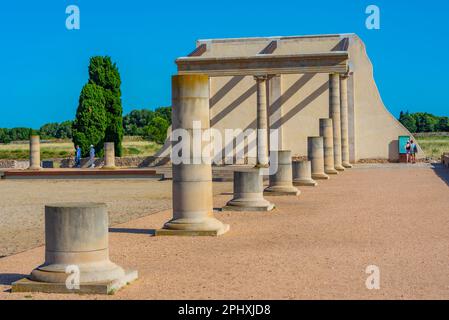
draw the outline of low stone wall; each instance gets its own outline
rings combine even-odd
[[[5,169],[9,168],[20,169],[25,169],[29,167],[29,160],[18,160],[4,159],[0,159],[0,168],[5,168]]]
[[[2,159],[0,161],[0,168],[14,168],[16,164],[16,160]]]
[[[117,167],[130,167],[139,168],[155,166],[161,165],[165,165],[170,163],[170,159],[165,157],[161,158],[151,156],[147,157],[115,157],[115,163]],[[41,162],[43,168],[70,168],[74,167],[74,158],[64,158],[62,159],[46,159]],[[20,160],[0,159],[0,168],[21,169],[25,169],[29,167],[29,160]],[[94,163],[96,167],[102,167],[104,164],[104,158],[96,158]],[[81,168],[87,168],[90,164],[88,158],[83,158],[81,161]]]

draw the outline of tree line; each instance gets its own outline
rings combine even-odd
[[[160,107],[153,111],[145,109],[132,111],[122,118],[121,86],[121,79],[117,65],[107,56],[95,56],[90,59],[88,70],[89,77],[87,82],[83,87],[80,94],[74,121],[65,121],[61,123],[47,123],[37,130],[23,127],[9,129],[0,127],[0,143],[9,143],[13,141],[28,140],[31,134],[38,134],[43,139],[72,139],[75,145],[80,145],[84,157],[88,154],[90,145],[94,146],[98,155],[102,156],[104,142],[114,142],[116,156],[122,156],[122,140],[124,135],[139,136],[161,144],[165,141],[168,128],[171,124],[171,107]]]
[[[161,107],[154,110],[146,109],[133,110],[123,117],[123,127],[124,135],[131,136],[140,136],[144,138],[161,144],[165,141],[168,128],[171,124],[171,107]],[[45,124],[38,129],[22,127],[10,128],[0,128],[0,143],[9,143],[13,141],[20,141],[29,140],[30,135],[35,134],[39,135],[43,139],[72,139],[72,127],[73,121],[68,120],[60,123],[55,122]]]
[[[400,111],[399,121],[412,133],[431,132],[449,132],[449,117],[443,116],[443,117],[432,115],[434,114],[420,112],[416,113],[409,113],[407,110],[406,112]]]

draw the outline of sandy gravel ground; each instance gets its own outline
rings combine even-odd
[[[151,237],[148,230],[160,227],[171,216],[169,211],[157,213],[122,224],[111,229],[110,237],[111,259],[124,266],[136,268],[140,275],[139,279],[113,296],[86,296],[49,294],[13,294],[9,292],[11,282],[27,274],[43,261],[44,248],[40,247],[0,259],[0,299],[305,299],[363,299],[449,299],[449,175],[447,169],[435,171],[428,167],[375,167],[350,170],[314,188],[303,188],[299,198],[289,197],[268,198],[277,204],[277,209],[270,213],[225,212],[216,214],[223,221],[231,225],[231,231],[219,238],[197,237]],[[135,184],[122,192],[122,210],[111,209],[116,212],[124,211],[127,203],[139,202],[153,190],[142,182],[143,192]],[[380,290],[368,290],[364,284],[368,276],[364,271],[369,264],[380,267]],[[15,205],[26,206],[29,198],[48,193],[43,184],[33,191],[30,186],[23,184],[15,187],[25,193],[22,203],[16,199]],[[221,206],[229,199],[229,195],[215,196],[215,206]],[[231,183],[215,183],[215,187],[230,191]]]

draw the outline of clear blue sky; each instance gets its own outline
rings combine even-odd
[[[137,108],[154,108],[170,104],[170,76],[176,72],[174,61],[176,57],[186,55],[194,48],[196,39],[207,38],[294,35],[332,33],[357,33],[366,44],[369,55],[374,65],[375,77],[385,104],[396,117],[401,109],[430,112],[439,115],[449,115],[449,22],[449,1],[445,0],[339,0],[301,1],[265,0],[191,1],[161,1],[137,0],[123,1],[101,0],[49,0],[43,1],[2,1],[0,7],[0,127],[28,126],[38,128],[45,123],[74,119],[80,90],[87,79],[88,57],[95,55],[110,55],[120,68],[124,113]],[[381,9],[381,30],[369,30],[365,28],[365,8],[372,3]],[[67,30],[65,26],[66,15],[65,8],[72,4],[79,6],[81,13],[81,30]]]

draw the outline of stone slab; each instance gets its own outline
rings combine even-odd
[[[225,226],[221,230],[203,231],[178,230],[164,229],[159,229],[155,230],[154,235],[155,236],[219,236],[229,231],[230,227],[230,226],[226,224],[222,224]]]
[[[32,292],[55,293],[68,294],[66,293],[81,294],[98,294],[111,295],[118,291],[121,288],[129,284],[138,278],[138,272],[134,270],[126,270],[123,278],[107,282],[81,284],[79,289],[68,289],[65,283],[53,283],[39,282],[24,278],[13,283],[11,291],[14,293],[19,292]]]
[[[273,204],[268,205],[270,206],[262,207],[247,207],[229,206],[225,206],[220,210],[223,211],[240,211],[257,212],[257,211],[261,212],[265,212],[272,211],[275,207],[275,205]]]
[[[300,195],[300,191],[299,190],[297,191],[264,191],[264,196],[298,196]]]
[[[4,172],[3,179],[129,179],[155,179],[160,180],[164,179],[164,175],[156,173],[156,170],[140,169],[103,169],[53,169],[31,170],[8,170]]]
[[[318,185],[318,183],[316,182],[311,182],[303,181],[305,182],[299,181],[293,181],[293,185],[296,186],[305,186],[314,187]]]

